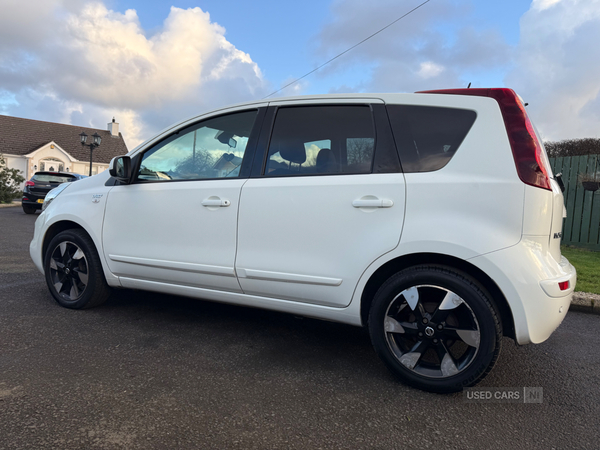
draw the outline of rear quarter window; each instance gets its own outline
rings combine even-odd
[[[404,105],[387,105],[388,112],[396,145],[398,149],[403,171],[407,173],[436,171],[444,167],[454,155],[471,128],[476,118],[476,112],[471,110],[439,107]]]

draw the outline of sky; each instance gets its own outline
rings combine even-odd
[[[103,129],[114,116],[130,150],[172,123],[227,105],[262,99],[373,34],[423,2],[419,0],[310,0],[295,2],[280,0],[257,0],[250,2],[223,0],[0,0],[0,114]],[[414,12],[316,72],[274,95],[278,96],[357,92],[412,92],[420,90],[462,87],[511,87],[528,103],[528,112],[545,141],[600,136],[600,0],[505,0],[498,2],[471,0],[430,0]]]

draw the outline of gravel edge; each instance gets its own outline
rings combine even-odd
[[[572,302],[570,306],[569,310],[574,311],[596,314],[600,315],[600,295],[591,293],[581,292],[574,292]]]
[[[21,204],[21,200],[16,200],[11,203],[6,204],[2,203],[0,203],[0,208],[9,207],[13,207],[22,205]]]

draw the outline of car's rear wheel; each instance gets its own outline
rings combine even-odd
[[[500,352],[502,331],[499,315],[489,296],[479,284],[465,274],[447,267],[425,265],[410,268],[397,273],[381,286],[374,298],[369,317],[369,330],[374,347],[389,369],[408,385],[432,392],[455,392],[477,383],[487,375],[495,363]]]
[[[64,231],[56,235],[49,244],[44,261],[44,269],[47,284],[52,295],[59,304],[65,307],[76,309],[90,308],[101,304],[109,297],[110,291],[103,274],[100,260],[94,244],[90,237],[82,230],[74,229]]]
[[[25,214],[33,214],[36,212],[36,208],[25,204],[22,204],[22,208]]]

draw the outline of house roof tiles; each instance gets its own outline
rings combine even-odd
[[[88,143],[92,142],[90,136],[97,132],[102,138],[101,145],[95,148],[93,154],[93,161],[99,163],[109,163],[113,157],[126,154],[128,150],[121,134],[117,137],[111,135],[110,131],[85,127],[33,120],[8,116],[0,115],[0,153],[6,153],[16,155],[26,155],[53,141],[73,157],[80,161],[89,161],[90,154],[89,147],[82,147],[79,135],[83,130],[88,136]]]

